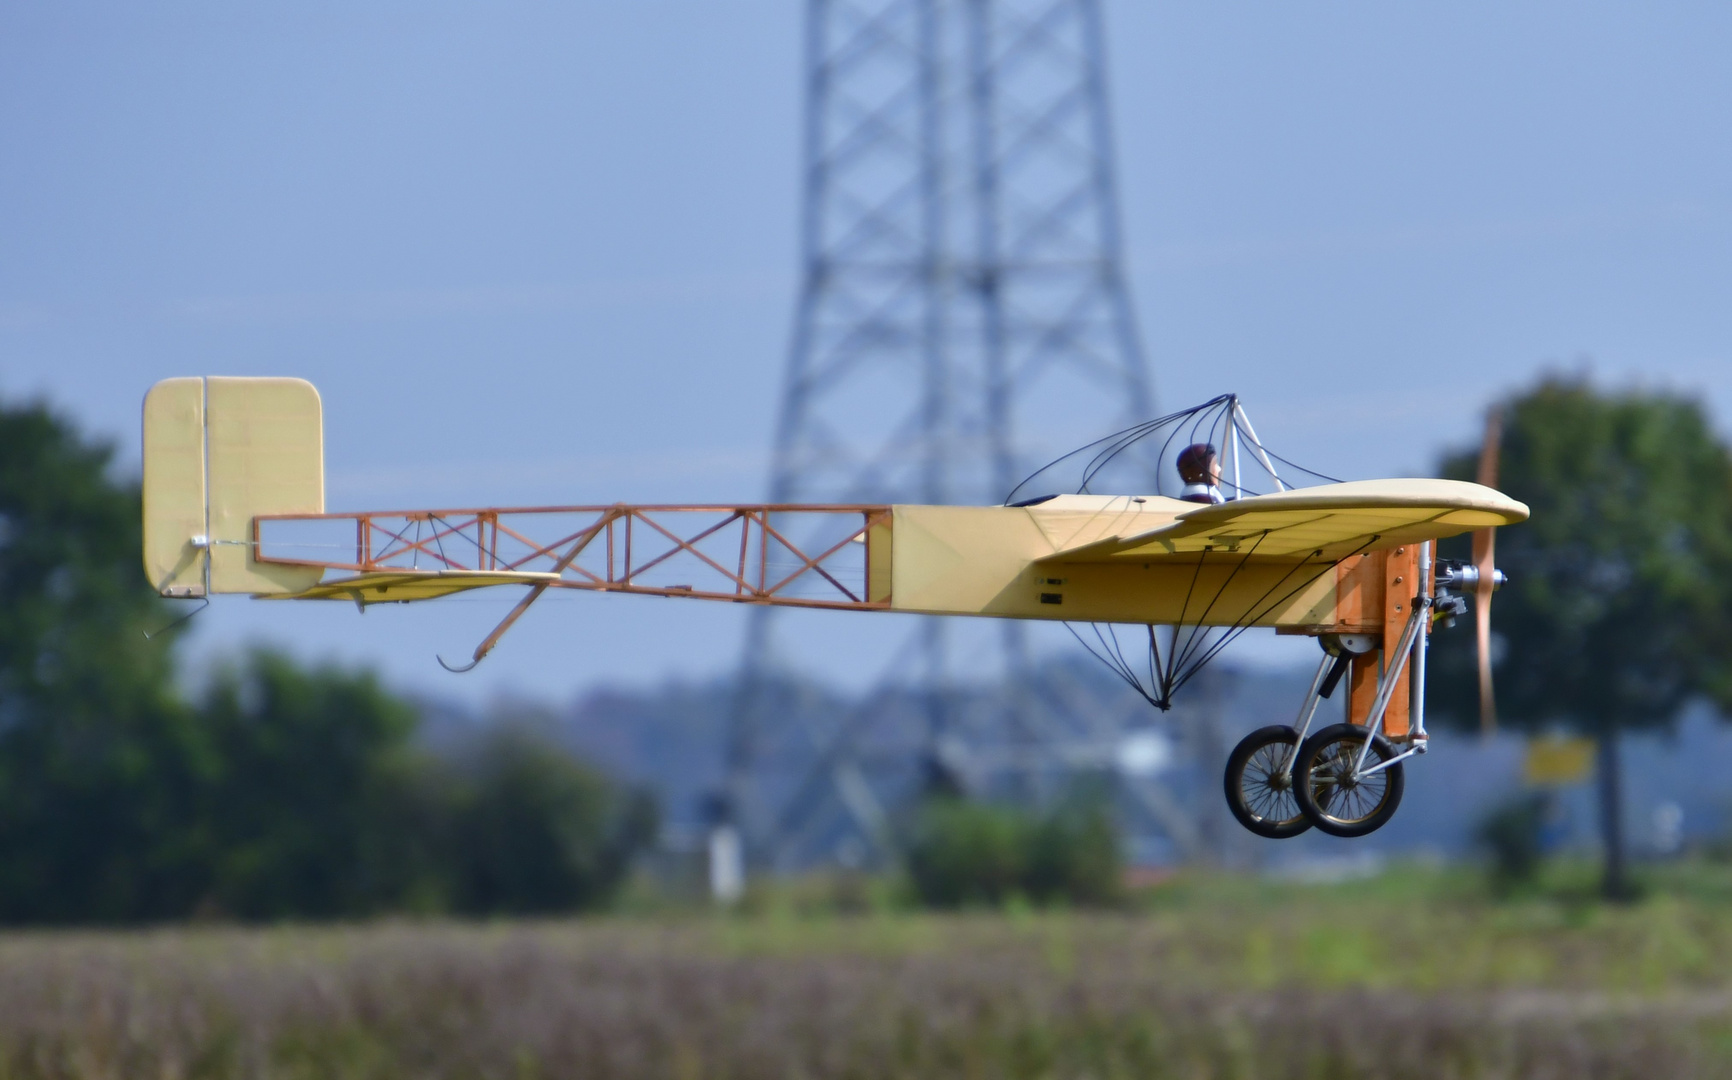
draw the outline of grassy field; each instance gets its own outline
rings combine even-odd
[[[1471,872],[1408,868],[1360,882],[1308,887],[1223,875],[1178,876],[1113,913],[1011,911],[940,916],[899,911],[870,889],[789,888],[759,897],[748,912],[728,917],[657,912],[575,921],[10,934],[0,939],[0,1078],[326,1077],[843,1078],[911,1077],[1732,1077],[1732,869],[1699,863],[1658,874],[1645,901],[1616,909],[1592,902],[1586,868],[1561,867],[1526,897],[1494,901]]]

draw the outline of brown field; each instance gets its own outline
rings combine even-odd
[[[835,1078],[1334,1077],[1611,1077],[1732,1076],[1732,873],[1711,866],[1629,908],[1602,908],[1568,889],[1494,904],[1461,872],[1407,870],[1358,884],[1283,888],[1240,878],[1179,877],[1115,914],[1004,912],[935,916],[879,908],[841,915],[813,889],[771,895],[742,916],[627,914],[579,921],[11,934],[0,939],[0,1078],[333,1077]]]

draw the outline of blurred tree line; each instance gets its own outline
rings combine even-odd
[[[1123,866],[1120,837],[1104,798],[1084,787],[1044,812],[967,800],[953,794],[939,794],[927,800],[917,818],[906,851],[906,871],[915,895],[925,905],[938,908],[997,906],[1013,899],[1039,904],[1108,905],[1121,898]]]
[[[386,692],[370,674],[331,667],[304,668],[281,656],[256,651],[217,674],[193,701],[178,692],[172,638],[144,639],[176,614],[151,591],[140,566],[141,507],[138,486],[111,476],[111,448],[88,441],[45,407],[0,407],[0,799],[0,923],[109,923],[207,916],[249,919],[353,917],[388,911],[482,913],[552,912],[593,906],[606,900],[656,826],[654,806],[523,729],[493,730],[459,760],[437,757],[420,747],[416,709]]]

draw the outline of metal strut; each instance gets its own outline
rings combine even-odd
[[[1414,598],[1411,611],[1394,654],[1380,681],[1377,695],[1366,723],[1367,736],[1355,764],[1354,779],[1388,768],[1390,765],[1426,750],[1427,746],[1425,740],[1415,739],[1411,749],[1368,769],[1364,766],[1370,751],[1372,736],[1380,732],[1388,706],[1398,680],[1405,671],[1409,654],[1415,650],[1417,638],[1431,607],[1431,597],[1422,594]]]

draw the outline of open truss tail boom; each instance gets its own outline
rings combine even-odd
[[[259,563],[321,568],[327,575],[319,584],[286,598],[355,600],[363,604],[428,598],[486,585],[519,582],[540,587],[690,596],[749,603],[819,607],[888,608],[891,507],[859,505],[636,505],[589,506],[263,515],[254,521],[255,558]]]
[[[255,559],[263,564],[322,568],[326,576],[317,584],[285,599],[348,599],[359,605],[427,599],[493,585],[524,584],[531,589],[476,649],[468,665],[441,663],[454,672],[472,669],[539,598],[552,588],[699,598],[762,605],[873,610],[890,608],[891,507],[867,505],[616,505],[467,509],[338,514],[260,515],[254,522]]]

